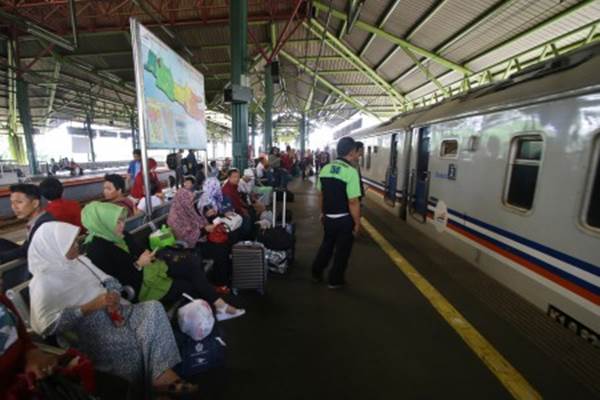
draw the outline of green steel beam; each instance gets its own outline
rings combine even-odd
[[[305,27],[309,29],[318,37],[324,37],[330,48],[335,51],[360,72],[379,87],[394,101],[401,104],[405,101],[404,96],[400,93],[352,51],[350,48],[337,38],[316,20],[311,20],[310,24],[304,23]]]
[[[357,28],[367,32],[372,33],[390,42],[412,51],[415,53],[428,58],[437,63],[448,68],[459,72],[463,74],[468,74],[472,72],[469,69],[463,66],[453,62],[433,52],[413,44],[401,38],[379,28],[358,19],[355,24]],[[346,14],[332,8],[331,15],[341,20],[346,20],[347,18]],[[313,1],[313,6],[317,9],[325,10],[329,7],[318,1]]]
[[[305,64],[300,61],[290,54],[283,50],[279,53],[295,65],[300,69],[306,72],[322,83],[326,87],[333,92],[335,92],[338,96],[357,109],[371,115],[376,116],[365,108],[362,104],[355,99],[348,95],[338,87],[319,75]]]
[[[415,54],[411,51],[407,49],[403,49],[404,51],[409,57],[412,61],[430,81],[434,83],[444,94],[447,98],[450,94],[449,92],[441,83],[431,72],[428,68],[424,66]]]
[[[394,0],[388,7],[381,18],[378,22],[378,28],[383,30],[383,28],[402,0]],[[375,39],[376,35],[370,32],[368,39],[366,43],[360,51],[359,53],[359,57],[363,58],[368,49]]]

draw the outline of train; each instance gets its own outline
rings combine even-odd
[[[596,346],[600,346],[600,76],[600,44],[521,70],[503,81],[482,86],[434,105],[398,115],[381,125],[352,132],[348,136],[364,143],[365,153],[359,162],[367,196],[402,221],[414,227],[526,299],[554,319]],[[335,157],[335,139],[329,146],[331,157]]]

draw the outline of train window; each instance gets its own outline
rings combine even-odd
[[[443,158],[456,158],[458,155],[458,141],[454,139],[450,139],[452,140],[443,140],[441,144],[440,152],[440,156]]]
[[[367,151],[366,169],[370,169],[371,165],[371,161],[372,147],[370,146],[368,146]]]
[[[541,136],[522,136],[515,139],[512,144],[509,168],[507,189],[505,195],[505,202],[520,209],[527,210],[532,208],[541,160],[543,142]]]
[[[586,214],[586,222],[589,227],[600,229],[600,141],[598,141],[596,145],[595,164],[595,175],[593,179],[590,196],[588,200],[588,204]]]

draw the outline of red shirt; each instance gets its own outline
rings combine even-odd
[[[293,161],[291,157],[286,153],[284,153],[281,157],[281,164],[282,168],[287,169],[285,170],[291,171],[291,170],[293,166]]]
[[[0,355],[0,389],[0,398],[3,398],[4,393],[15,381],[16,376],[24,371],[26,353],[34,347],[22,321],[19,317],[11,302],[4,295],[0,294],[0,304],[6,307],[5,310],[10,310],[11,317],[15,319],[15,323],[18,336],[14,343]],[[8,327],[4,326],[5,330]]]
[[[246,215],[247,213],[246,207],[238,191],[238,186],[231,183],[228,180],[227,183],[223,186],[222,191],[223,196],[228,197],[232,204],[234,208],[235,212],[241,215]]]
[[[138,173],[135,178],[133,186],[130,193],[133,197],[137,199],[141,199],[144,195],[143,173]],[[150,172],[149,179],[150,183],[154,183],[157,188],[157,193],[161,193],[162,191],[160,182],[158,177],[155,172]]]
[[[80,205],[77,201],[71,200],[67,200],[60,198],[61,199],[54,200],[48,203],[46,207],[46,211],[53,216],[55,220],[67,223],[78,226],[82,228],[81,219],[81,209]]]

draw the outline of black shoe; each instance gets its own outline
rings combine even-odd
[[[345,287],[345,284],[328,284],[328,288],[332,290],[336,290],[341,289]]]

